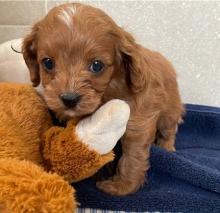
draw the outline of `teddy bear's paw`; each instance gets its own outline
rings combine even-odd
[[[90,148],[96,151],[101,154],[105,154],[111,151],[114,147],[117,142],[125,132],[130,113],[130,109],[127,103],[121,100],[115,99],[108,102],[99,108],[93,115],[82,120],[77,124],[76,129],[76,133],[81,140],[86,144],[88,144]]]

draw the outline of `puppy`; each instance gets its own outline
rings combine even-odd
[[[34,87],[43,84],[44,90],[43,95],[48,106],[52,110],[62,119],[85,116],[92,113],[106,101],[116,98],[124,100],[130,105],[131,113],[126,132],[122,139],[122,156],[119,161],[116,174],[111,179],[96,183],[98,188],[113,195],[125,195],[136,192],[145,181],[145,174],[149,167],[149,152],[151,144],[155,142],[160,146],[169,151],[174,151],[175,136],[178,124],[184,111],[179,94],[174,67],[161,54],[145,48],[138,44],[131,35],[120,27],[107,15],[99,9],[77,3],[70,3],[53,8],[47,16],[34,25],[31,33],[23,40],[23,55],[30,72],[30,77]]]

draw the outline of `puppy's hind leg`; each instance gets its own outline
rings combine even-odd
[[[167,115],[161,116],[158,122],[157,129],[157,135],[156,144],[160,147],[165,149],[168,151],[175,151],[175,142],[176,134],[178,126],[179,120],[181,120],[179,117],[181,116],[169,116],[169,114]]]

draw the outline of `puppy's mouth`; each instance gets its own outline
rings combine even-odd
[[[68,120],[72,118],[79,118],[87,116],[93,113],[99,106],[100,105],[95,106],[87,107],[89,106],[83,107],[84,106],[79,104],[79,105],[73,108],[64,108],[60,110],[54,112],[58,115],[57,116],[63,119]]]
[[[78,113],[73,109],[67,109],[63,111],[63,114],[69,117],[76,117],[80,116],[79,113]]]
[[[87,113],[78,112],[77,110],[73,109],[63,109],[65,108],[54,109],[50,108],[51,110],[55,115],[57,119],[62,121],[66,121],[71,119],[84,117]]]
[[[90,99],[83,97],[76,105],[72,106],[71,105],[69,106],[65,105],[60,99],[51,98],[51,97],[46,95],[45,97],[44,97],[48,107],[52,110],[58,119],[63,120],[67,120],[71,119],[84,117],[93,113],[99,107],[101,103],[101,99],[96,97],[97,98],[88,98]]]
[[[87,116],[93,113],[98,107],[99,106],[88,109],[85,110],[80,108],[80,105],[79,107],[70,109],[64,109],[62,113],[64,115],[70,118],[81,117]]]

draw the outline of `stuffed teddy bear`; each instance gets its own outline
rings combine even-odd
[[[67,123],[66,127],[53,126],[52,118],[44,102],[37,92],[30,85],[15,83],[0,83],[0,189],[0,212],[9,213],[27,213],[34,212],[41,213],[52,212],[67,213],[74,212],[77,205],[73,187],[68,183],[79,181],[93,175],[104,165],[113,160],[114,156],[112,150],[118,140],[124,133],[129,116],[130,111],[129,107],[124,101],[118,100],[113,100],[108,102],[98,109],[94,114],[79,121],[71,120]]]
[[[2,81],[8,82],[31,83],[28,69],[23,58],[23,56],[21,52],[21,48],[23,39],[19,38],[21,39],[16,39],[5,42],[1,44],[0,45],[0,82],[4,82]]]

